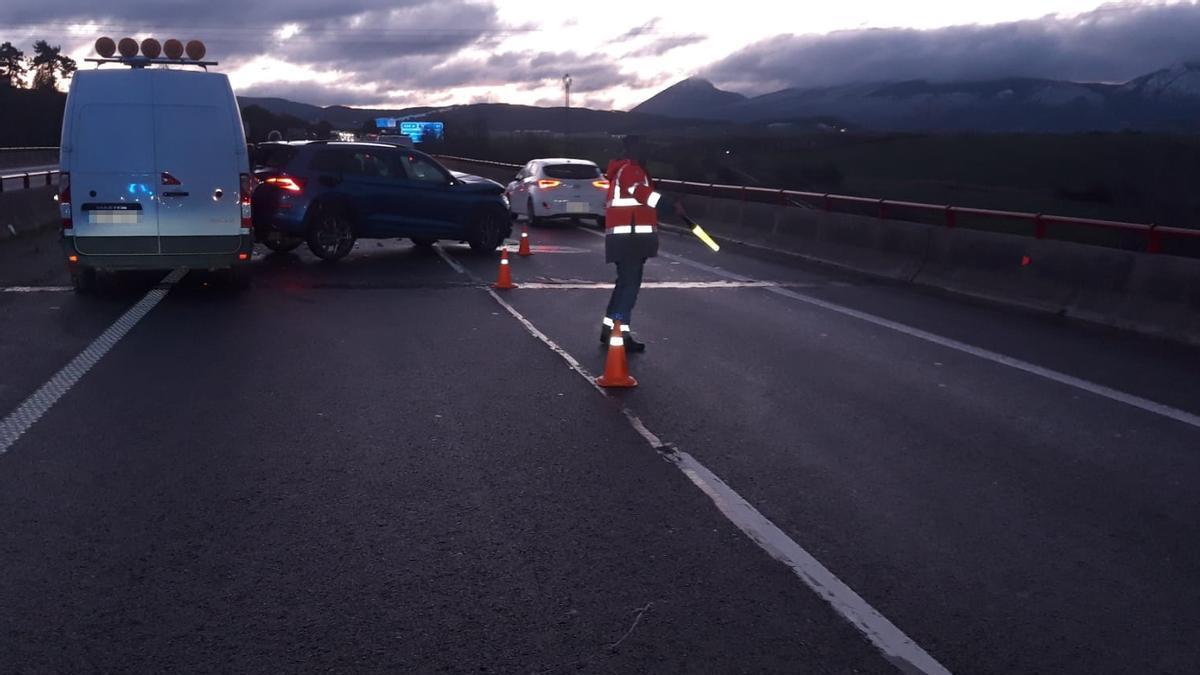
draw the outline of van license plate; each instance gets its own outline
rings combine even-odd
[[[85,204],[81,207],[87,214],[87,221],[91,224],[137,224],[141,222],[142,209],[140,204]]]

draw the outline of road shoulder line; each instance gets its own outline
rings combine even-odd
[[[765,291],[885,328],[934,344],[1023,372],[1192,426],[1200,430],[1200,415],[1176,408],[1045,367],[939,335],[908,325],[797,292],[789,288],[777,286],[766,286]],[[733,281],[745,283],[754,279],[664,251],[661,256]],[[580,227],[591,234],[604,235]]]

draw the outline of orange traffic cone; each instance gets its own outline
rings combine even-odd
[[[519,256],[526,257],[533,255],[530,244],[528,230],[528,226],[525,225],[521,235],[518,253]]]
[[[624,338],[620,321],[615,320],[610,339],[604,374],[595,379],[599,386],[607,388],[630,388],[638,386],[637,380],[630,376],[628,370]]]
[[[506,246],[502,251],[497,281],[493,284],[493,288],[504,290],[516,288],[518,287],[512,280],[507,250]]]

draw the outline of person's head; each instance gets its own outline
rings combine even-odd
[[[625,158],[634,160],[644,166],[647,160],[646,145],[641,137],[635,134],[630,134],[622,137],[622,150]]]
[[[281,132],[277,130],[273,130],[268,133],[267,140],[270,142],[282,141],[283,137]]]

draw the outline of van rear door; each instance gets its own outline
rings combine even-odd
[[[235,130],[229,109],[222,99],[216,99],[218,105],[161,103],[154,106],[155,162],[161,177],[159,189],[161,200],[158,216],[158,230],[162,254],[194,254],[235,253],[240,246],[241,210],[239,200],[240,174],[249,170],[239,166],[235,143],[244,143],[240,128]]]
[[[178,70],[155,70],[149,73],[153,77],[155,156],[156,167],[161,176],[158,224],[161,252],[165,254],[233,254],[239,250],[241,239],[240,175],[249,171],[245,142],[238,108],[227,78],[222,75]]]
[[[91,255],[153,255],[158,253],[157,193],[159,178],[156,171],[153,130],[153,110],[147,88],[128,86],[119,89],[120,94],[102,89],[78,96],[86,102],[72,112],[73,123],[70,141],[72,190],[76,211],[74,221],[75,244],[80,253]],[[118,78],[95,78],[113,80]]]

